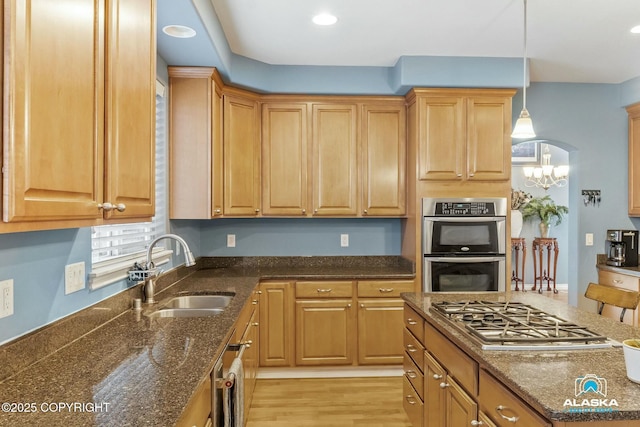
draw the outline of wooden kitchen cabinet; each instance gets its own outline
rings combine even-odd
[[[313,215],[320,216],[357,216],[358,183],[357,136],[357,104],[346,104],[313,104],[312,109],[312,191]]]
[[[635,291],[640,291],[640,278],[636,276],[628,275],[606,270],[598,270],[598,283],[602,285],[625,289]],[[623,320],[625,323],[636,327],[640,326],[638,309],[634,310],[626,310]],[[617,307],[605,304],[602,313],[603,316],[609,318],[619,321],[622,309]]]
[[[404,102],[387,101],[379,104],[365,104],[362,108],[361,148],[362,158],[362,216],[403,216],[406,212],[406,111]]]
[[[101,224],[101,219],[149,219],[154,213],[155,80],[156,70],[155,1],[115,0],[104,2],[78,0],[76,7],[82,8],[83,14],[70,14],[64,6],[52,6],[51,2],[25,2],[11,0],[5,2],[5,53],[4,57],[6,101],[3,117],[5,128],[3,167],[3,221],[18,225],[3,225],[2,232]]]
[[[628,212],[629,216],[634,217],[640,216],[640,102],[627,107],[628,119]]]
[[[271,367],[282,366],[286,367],[295,365],[294,354],[294,313],[293,282],[261,282],[260,287],[261,292],[260,299],[260,321],[261,325],[260,332],[260,366]]]
[[[223,82],[215,68],[203,67],[169,67],[169,160],[170,164],[169,195],[169,215],[171,219],[208,219],[221,216],[223,207],[223,152],[222,123],[223,119],[222,92]]]
[[[306,282],[300,281],[295,284],[296,290],[295,313],[295,349],[297,366],[322,365],[350,365],[355,364],[357,347],[356,342],[356,313],[353,307],[353,283],[349,281],[320,281]]]
[[[308,143],[309,139],[308,130],[308,104],[291,102],[270,102],[262,105],[262,205],[263,215],[270,216],[303,216],[307,214],[308,208]]]
[[[224,107],[223,143],[224,159],[224,204],[223,211],[225,216],[256,216],[260,214],[260,121],[257,95],[244,91],[229,88],[225,88],[223,93]]]
[[[408,98],[408,102],[416,104],[417,117],[415,130],[418,140],[418,180],[453,181],[506,181],[510,178],[511,166],[511,98],[515,92],[511,90],[496,90],[476,89],[472,90],[434,89],[414,89]]]
[[[244,376],[244,408],[245,418],[249,411],[256,382],[259,364],[260,342],[260,334],[259,330],[260,324],[260,290],[255,290],[252,295],[243,308],[236,322],[235,339],[235,343],[245,346],[242,357]]]
[[[377,281],[371,280],[357,282],[358,309],[358,365],[381,364],[401,364],[403,360],[403,340],[398,331],[402,330],[404,323],[403,309],[404,303],[400,296],[401,292],[411,292],[413,288],[413,281]]]

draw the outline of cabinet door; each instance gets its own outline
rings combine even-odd
[[[259,285],[262,292],[260,299],[260,326],[260,366],[294,366],[293,354],[294,328],[292,284],[288,282],[270,282]]]
[[[303,103],[280,104],[276,103],[262,105],[262,188],[263,200],[262,207],[264,215],[282,215],[295,216],[306,215],[308,199],[307,182],[308,157],[307,152],[308,141],[307,118],[307,104]]]
[[[347,104],[315,104],[312,109],[313,113],[312,117],[313,177],[313,214],[321,216],[357,215],[357,209],[357,124],[357,110],[355,105]]]
[[[224,192],[224,215],[234,216],[254,216],[259,213],[260,189],[260,147],[259,143],[257,101],[236,95],[224,95],[224,169],[225,173]]]
[[[445,402],[446,394],[444,389],[439,385],[445,383],[446,379],[446,372],[434,358],[425,350],[424,355],[424,427],[436,427],[445,426]]]
[[[470,426],[472,421],[476,420],[478,412],[478,406],[464,390],[451,378],[447,376],[446,385],[445,410],[446,408],[445,423],[445,427],[451,427]]]
[[[467,100],[467,161],[466,168],[468,180],[499,181],[509,180],[511,172],[511,130],[510,126],[511,120],[511,99],[499,97],[472,97]]]
[[[155,124],[156,62],[155,1],[123,0],[107,0],[108,8],[107,19],[108,23],[106,61],[106,151],[105,155],[106,181],[104,201],[114,204],[123,204],[127,208],[122,212],[115,209],[105,212],[105,218],[149,218],[154,215],[155,185]]]
[[[361,136],[363,149],[362,169],[363,173],[362,215],[373,216],[400,216],[405,214],[406,200],[406,114],[404,104],[396,105],[367,105],[363,107]]]
[[[398,332],[404,329],[403,301],[398,299],[358,299],[358,361],[359,365],[376,364],[402,364],[404,354],[403,335]]]
[[[296,301],[296,365],[350,365],[354,363],[356,327],[355,316],[351,300],[341,299],[327,300],[302,300]]]
[[[419,99],[418,114],[419,141],[418,154],[418,179],[423,180],[462,180],[465,176],[465,159],[466,155],[465,138],[465,101],[463,97],[425,97]]]
[[[18,1],[5,1],[4,55],[5,87],[3,176],[3,222],[77,219],[96,219],[103,216],[97,205],[103,201],[104,98],[104,2],[91,0],[75,0],[74,7],[82,10],[82,14],[72,13],[48,0]]]
[[[628,215],[635,217],[640,216],[640,103],[627,107],[628,117],[628,174]]]
[[[245,386],[245,397],[244,402],[245,410],[244,408],[245,414],[248,414],[256,382],[257,377],[259,353],[259,311],[257,308],[253,313],[247,326],[246,335],[242,342],[248,345],[243,354],[243,362]]]

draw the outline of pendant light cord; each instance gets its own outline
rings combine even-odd
[[[523,0],[524,4],[524,40],[523,47],[524,45],[523,67],[523,109],[526,110],[526,88],[527,66],[527,0]]]

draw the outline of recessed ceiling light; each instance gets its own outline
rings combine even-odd
[[[190,38],[196,36],[196,31],[192,28],[186,26],[178,25],[170,25],[163,27],[163,32],[168,35],[172,37],[181,38]]]
[[[640,25],[635,25],[637,26],[632,27],[630,31],[635,34],[640,34]]]
[[[312,20],[315,24],[324,26],[331,25],[335,24],[337,21],[337,17],[333,15],[327,13],[324,13],[314,16]]]

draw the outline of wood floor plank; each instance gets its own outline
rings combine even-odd
[[[247,421],[246,427],[388,427],[412,427],[402,407],[402,377],[370,377],[360,378],[258,379]]]

